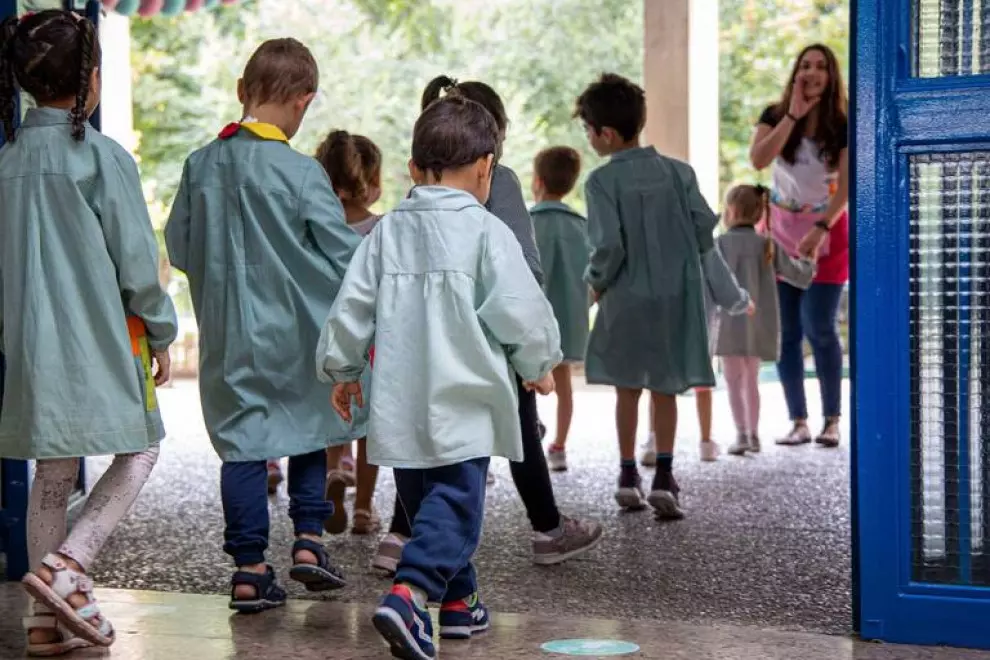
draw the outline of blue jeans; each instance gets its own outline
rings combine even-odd
[[[808,416],[804,384],[804,360],[802,350],[803,339],[807,338],[811,346],[821,392],[823,415],[828,418],[841,416],[841,388],[843,361],[841,344],[837,324],[838,309],[844,287],[838,284],[813,283],[806,292],[784,282],[778,282],[781,329],[781,351],[777,366],[791,420],[807,420]]]
[[[264,563],[269,537],[269,520],[266,460],[241,462],[224,462],[221,469],[221,496],[225,519],[224,552],[231,555],[237,567]],[[311,534],[322,537],[324,520],[332,513],[332,505],[325,500],[326,477],[326,453],[322,450],[290,458],[288,474],[289,516],[294,525],[295,534]]]
[[[489,458],[481,458],[452,465],[429,469],[394,469],[396,486],[402,507],[412,524],[412,536],[404,547],[395,578],[395,584],[410,584],[426,592],[431,602],[449,602],[466,598],[477,591],[477,581],[472,559],[480,541],[483,518]]]

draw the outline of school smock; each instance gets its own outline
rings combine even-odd
[[[571,362],[583,361],[588,339],[590,324],[589,310],[591,302],[589,289],[583,278],[589,259],[589,248],[586,219],[563,202],[539,202],[530,209],[535,232],[536,242],[544,275],[544,289],[553,309],[560,330],[562,351],[565,360]]]
[[[543,378],[561,359],[559,331],[549,303],[527,266],[518,242],[506,225],[466,192],[439,186],[420,186],[383,219],[359,247],[321,335],[316,355],[317,373],[329,383],[354,382],[362,375],[370,342],[375,339],[375,359],[367,452],[371,464],[397,468],[426,469],[483,457],[500,456],[519,462],[523,457],[514,369],[526,382]]]
[[[678,394],[692,387],[714,387],[715,381],[708,350],[701,259],[714,245],[713,230],[718,220],[699,191],[695,173],[689,165],[661,155],[653,147],[632,148],[613,155],[610,161],[590,174],[585,187],[592,252],[585,279],[600,296],[599,307],[589,339],[585,367],[587,382],[635,389],[642,388],[665,394]]]
[[[258,460],[309,453],[327,447],[331,438],[340,438],[350,430],[333,411],[329,400],[330,388],[318,381],[312,369],[312,352],[350,260],[362,238],[345,223],[343,209],[323,168],[312,158],[292,150],[281,131],[264,123],[231,124],[218,139],[188,157],[165,233],[171,264],[186,273],[199,330],[201,399],[207,430],[220,459],[228,462]]]
[[[80,143],[71,136],[71,123],[66,110],[43,108],[29,110],[14,141],[0,149],[0,198],[4,203],[0,224],[0,285],[2,289],[0,323],[7,372],[0,418],[0,457],[27,459],[47,459],[142,452],[163,438],[153,384],[148,389],[146,374],[132,350],[128,317],[136,317],[152,350],[164,350],[174,341],[177,331],[176,311],[159,283],[159,253],[134,159],[119,145],[91,128]]]

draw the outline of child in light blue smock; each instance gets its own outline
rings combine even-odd
[[[479,104],[454,94],[431,104],[417,121],[413,134],[411,174],[417,185],[406,200],[384,217],[358,249],[322,335],[316,357],[319,375],[334,384],[333,406],[342,417],[350,419],[353,399],[362,404],[364,393],[359,382],[373,338],[376,345],[368,447],[369,462],[394,468],[397,491],[413,529],[399,561],[393,589],[377,609],[373,622],[398,657],[428,660],[437,657],[427,600],[440,603],[440,638],[467,638],[489,627],[488,614],[479,599],[472,557],[480,540],[488,465],[492,455],[520,461],[523,454],[515,374],[520,374],[528,389],[552,392],[551,370],[561,361],[559,332],[550,305],[526,266],[521,248],[509,228],[482,205],[489,195],[492,170],[500,139],[494,117]]]
[[[611,156],[610,161],[590,174],[585,187],[592,252],[586,276],[599,306],[586,354],[586,376],[589,383],[611,385],[617,389],[616,415],[621,464],[616,500],[623,509],[643,509],[648,501],[660,519],[681,519],[678,484],[671,473],[677,414],[676,396],[693,387],[714,387],[715,379],[708,350],[702,262],[716,260],[713,233],[717,219],[700,192],[694,171],[689,165],[661,155],[653,147],[641,147],[639,141],[646,117],[645,94],[640,87],[616,74],[605,74],[578,97],[575,115],[583,121],[590,144],[601,155]],[[649,498],[645,501],[635,459],[635,439],[641,390],[649,390],[656,413],[657,468]],[[736,306],[745,309],[749,302],[743,292]]]
[[[547,450],[547,462],[553,471],[567,471],[566,444],[573,413],[572,365],[583,362],[589,331],[590,291],[583,278],[588,263],[589,247],[586,219],[561,200],[573,190],[580,173],[581,163],[579,152],[569,147],[552,147],[542,151],[535,157],[532,191],[537,203],[530,211],[545,279],[544,288],[558,323],[564,360],[553,372],[557,404],[557,420],[554,440]]]
[[[291,38],[264,42],[248,61],[238,88],[244,119],[223,129],[218,139],[189,156],[165,232],[171,263],[187,274],[200,334],[200,388],[204,418],[213,445],[222,460],[221,493],[226,523],[224,549],[236,562],[230,608],[250,614],[283,604],[287,596],[265,560],[270,525],[266,492],[266,459],[289,456],[289,513],[296,535],[290,576],[314,592],[338,588],[345,584],[320,541],[331,508],[325,499],[325,451],[331,438],[341,437],[349,430],[328,408],[329,387],[317,381],[309,359],[353,252],[362,239],[346,225],[340,203],[323,168],[315,159],[292,150],[287,141],[295,134],[317,89],[318,69],[309,49]]]
[[[22,582],[34,601],[32,616],[25,620],[28,655],[60,655],[92,645],[110,646],[115,632],[94,599],[92,580],[86,575],[120,520],[128,512],[156,464],[164,431],[154,388],[169,379],[169,347],[178,333],[175,310],[159,281],[159,253],[134,160],[121,146],[92,129],[86,122],[100,101],[100,45],[93,23],[71,12],[51,10],[0,23],[0,118],[7,144],[0,151],[0,264],[0,330],[6,369],[0,425],[0,457],[37,460],[27,515],[28,550],[31,570]],[[115,454],[114,460],[92,490],[71,531],[66,526],[68,501],[78,481],[80,457]],[[15,133],[16,88],[31,95],[37,103]]]

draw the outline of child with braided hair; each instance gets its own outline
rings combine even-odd
[[[0,457],[37,460],[28,513],[28,539],[31,570],[23,585],[34,600],[32,616],[26,619],[28,655],[58,655],[91,645],[110,646],[115,630],[98,609],[88,571],[117,524],[129,510],[155,466],[164,432],[154,390],[169,378],[168,348],[177,335],[174,306],[158,282],[158,249],[134,161],[123,148],[86,125],[101,98],[100,47],[93,23],[70,11],[50,10],[0,23],[0,117],[6,144],[0,151],[0,191],[5,211],[0,228],[0,272],[2,349],[7,361],[3,414],[0,418]],[[80,457],[115,454],[112,464],[96,484],[72,530],[67,530],[67,503],[78,478]],[[30,93],[36,104],[15,132],[16,91]]]

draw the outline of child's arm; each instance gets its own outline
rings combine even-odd
[[[358,247],[354,255],[352,266],[348,269],[320,336],[316,353],[317,374],[320,381],[334,383],[358,383],[368,358],[368,349],[375,334],[375,315],[380,276],[380,233],[376,228]]]
[[[719,247],[715,245],[701,256],[702,269],[706,286],[711,300],[716,305],[724,309],[731,315],[740,315],[747,312],[750,302],[750,297],[747,291],[740,287],[734,275],[725,261]]]
[[[341,203],[334,191],[326,172],[315,159],[304,175],[300,189],[300,215],[320,251],[342,280],[350,262],[362,240],[361,236],[347,225]]]
[[[544,278],[540,255],[536,245],[533,221],[525,204],[520,183],[514,172],[505,166],[499,166],[494,170],[489,200],[485,207],[509,227],[515,236],[522,250],[528,269],[532,272],[538,283],[543,284]]]
[[[551,306],[537,282],[529,275],[521,249],[510,233],[492,222],[493,230],[489,232],[482,268],[481,286],[485,296],[478,310],[479,318],[495,339],[505,347],[512,366],[523,380],[529,382],[539,381],[563,360],[559,331]]]
[[[159,279],[159,249],[145,201],[137,167],[130,155],[120,148],[119,152],[111,151],[101,164],[101,170],[96,178],[93,199],[109,255],[116,267],[118,284],[125,311],[141,319],[144,323],[150,348],[158,352],[164,351],[175,339],[178,331],[176,314],[172,301],[162,288]]]
[[[588,267],[585,272],[585,280],[598,296],[608,289],[614,281],[625,260],[626,254],[622,239],[617,203],[604,189],[593,174],[588,180],[585,186],[585,194],[588,213],[588,227],[589,241],[593,247],[590,255]]]
[[[774,240],[774,270],[782,279],[800,289],[809,289],[817,270],[817,264],[812,260],[806,257],[792,258]]]
[[[188,264],[190,241],[190,210],[188,180],[188,163],[184,164],[179,186],[164,231],[166,246],[170,264],[182,272],[187,272]]]

